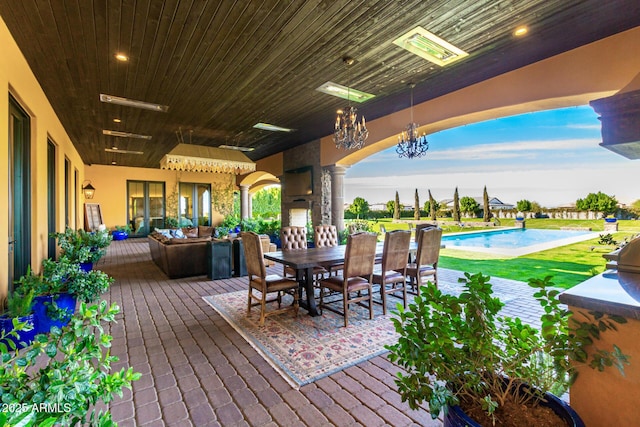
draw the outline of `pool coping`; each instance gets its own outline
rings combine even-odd
[[[494,255],[500,255],[510,257],[517,257],[529,254],[588,240],[598,237],[602,232],[593,232],[582,235],[570,237],[549,242],[532,245],[520,248],[489,248],[466,246],[448,246],[444,241],[444,248],[454,250],[473,252],[484,253]],[[481,233],[519,229],[519,227],[506,227],[504,228],[496,228],[492,230],[482,230],[470,232],[464,232],[448,233],[447,236],[451,236],[463,234]]]

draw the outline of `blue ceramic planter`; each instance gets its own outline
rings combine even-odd
[[[127,239],[128,237],[128,233],[125,231],[113,231],[112,233],[112,237],[114,241],[118,241]]]
[[[540,405],[552,409],[561,419],[565,421],[568,427],[585,427],[583,422],[576,412],[566,403],[554,395],[549,393],[545,393],[545,397],[546,401],[541,401]],[[448,406],[444,418],[443,427],[484,427],[467,416],[459,406]]]
[[[37,333],[36,316],[32,314],[28,316],[18,318],[20,322],[26,322],[33,327],[30,331],[17,331],[18,336],[17,340],[15,336],[9,336],[0,341],[7,346],[10,351],[12,347],[8,341],[12,341],[15,345],[17,350],[30,345],[33,341],[38,332]],[[0,329],[5,334],[14,330],[13,323],[13,318],[5,316],[0,316]]]
[[[34,298],[34,308],[33,308],[36,320],[36,327],[37,333],[49,333],[52,326],[56,326],[61,328],[67,325],[75,312],[76,302],[76,298],[70,294],[66,293],[54,295],[42,295]],[[54,298],[58,308],[66,311],[67,315],[60,319],[55,319],[50,316],[47,310],[49,306],[53,304]]]
[[[92,270],[93,268],[93,263],[89,262],[84,262],[86,263],[79,263],[80,269],[85,272],[88,272]]]

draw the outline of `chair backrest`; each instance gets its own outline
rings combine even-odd
[[[290,226],[286,227],[282,227],[280,232],[281,236],[281,243],[283,251],[304,249],[307,249],[307,235],[306,227]]]
[[[262,278],[266,278],[266,267],[264,262],[262,246],[259,235],[257,233],[248,231],[250,232],[242,232],[241,235],[245,257],[246,266],[249,277],[256,276]]]
[[[419,234],[420,236],[420,231],[423,230],[433,228],[437,228],[437,226],[432,224],[426,223],[420,223],[415,225],[415,241],[418,242]]]
[[[344,277],[347,278],[359,276],[367,276],[373,273],[375,258],[377,239],[377,233],[360,232],[347,236],[347,243],[345,253],[345,260]]]
[[[416,256],[416,263],[419,265],[433,265],[437,264],[441,245],[442,229],[437,227],[431,227],[429,228],[424,228],[419,232],[417,244],[418,246]]]
[[[382,271],[400,270],[404,270],[407,264],[409,249],[411,238],[411,232],[406,230],[394,230],[385,234],[384,246],[382,260]]]
[[[338,245],[338,239],[337,228],[333,225],[319,225],[315,227],[314,234],[314,239],[315,247],[319,248],[326,247],[332,247]]]

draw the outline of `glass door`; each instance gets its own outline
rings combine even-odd
[[[131,230],[131,237],[148,235],[154,228],[165,228],[165,184],[161,182],[133,181],[127,181],[127,220]]]
[[[179,188],[179,211],[180,215],[179,224],[181,227],[202,225],[211,225],[211,185],[198,183],[180,183]]]
[[[31,260],[31,167],[30,158],[30,118],[13,97],[9,96],[9,137],[8,152],[9,178],[7,210],[9,246],[8,251],[8,275],[9,291],[12,291],[14,280],[26,274],[28,266]]]

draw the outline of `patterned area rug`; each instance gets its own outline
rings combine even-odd
[[[300,309],[297,318],[290,312],[267,317],[264,326],[259,326],[259,307],[252,307],[251,316],[247,316],[247,291],[240,291],[231,293],[202,297],[210,305],[239,333],[294,387],[299,387],[385,352],[384,345],[395,343],[397,337],[389,315],[382,316],[381,307],[376,304],[374,320],[369,320],[367,308],[352,304],[349,314],[349,326],[345,329],[343,317],[325,309],[323,316],[314,317],[308,316],[306,310]],[[290,304],[292,299],[287,299],[283,304]],[[272,308],[276,307],[275,301]]]

